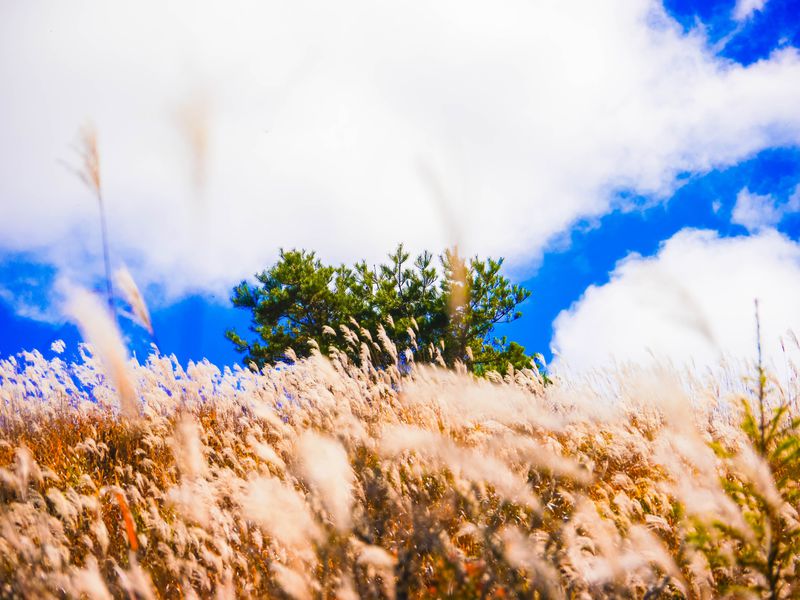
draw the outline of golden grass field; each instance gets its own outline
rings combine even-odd
[[[374,369],[369,357],[398,350],[360,337],[362,360],[355,365],[342,354],[319,356],[255,373],[245,369],[221,370],[205,362],[182,369],[174,359],[154,354],[143,364],[122,358],[121,343],[107,323],[85,324],[84,332],[97,350],[84,347],[79,365],[31,353],[0,361],[0,596],[32,598],[223,598],[246,597],[337,598],[788,598],[800,596],[800,529],[798,522],[800,461],[794,390],[754,371],[699,379],[667,367],[598,374],[590,379],[546,385],[533,370],[480,379],[461,369],[408,365]]]

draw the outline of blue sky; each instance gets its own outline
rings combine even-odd
[[[700,329],[712,346],[747,351],[752,328],[745,310],[755,296],[765,297],[771,333],[800,325],[800,309],[794,310],[800,227],[800,102],[800,1],[669,2],[663,5],[642,0],[605,9],[577,3],[542,14],[524,2],[499,11],[495,32],[481,3],[471,4],[455,19],[447,2],[432,16],[418,6],[405,15],[353,10],[353,18],[328,23],[324,15],[287,15],[283,30],[307,33],[311,42],[298,42],[276,25],[272,38],[287,58],[271,61],[275,48],[248,45],[247,31],[229,44],[211,42],[220,15],[176,11],[170,18],[180,25],[178,39],[138,54],[127,47],[148,14],[105,15],[90,1],[86,13],[111,24],[108,36],[91,42],[110,45],[106,61],[57,28],[61,18],[55,4],[33,3],[33,9],[8,9],[6,49],[30,58],[34,75],[23,74],[7,60],[0,63],[0,74],[18,83],[0,107],[8,122],[0,193],[9,224],[0,228],[0,357],[35,347],[45,352],[59,337],[74,352],[79,332],[59,313],[60,290],[66,280],[101,291],[99,243],[91,197],[56,163],[74,158],[69,149],[82,116],[96,121],[100,135],[115,264],[127,263],[146,295],[160,349],[184,361],[206,358],[220,365],[239,360],[223,333],[228,327],[246,328],[248,316],[226,304],[229,285],[273,260],[278,247],[310,246],[332,261],[375,260],[402,240],[417,248],[442,246],[455,236],[476,253],[507,256],[511,275],[534,292],[521,320],[497,331],[552,359],[551,345],[573,362],[592,366],[594,354],[634,359],[651,350],[675,357],[677,348],[695,347]],[[647,305],[634,315],[616,308],[665,279],[680,283],[675,306]],[[165,131],[187,122],[206,126],[202,152]],[[152,340],[146,332],[123,319],[123,330],[135,355],[144,356]],[[382,39],[380,26],[388,21],[415,34],[414,41]],[[686,323],[685,306],[697,307],[694,333],[668,323],[664,314]],[[64,90],[63,106],[49,106],[41,80]],[[450,224],[442,227],[431,195],[441,193]],[[625,63],[634,50],[619,40],[641,37],[640,57]],[[434,173],[435,184],[420,182],[419,164]],[[245,27],[235,16],[223,15],[228,28]],[[87,92],[73,92],[72,76],[85,82]],[[183,73],[188,63],[191,78],[176,80],[170,69]],[[552,26],[526,31],[539,20]],[[544,47],[553,65],[541,62]],[[598,344],[589,354],[581,344]]]
[[[748,186],[754,192],[789,197],[800,180],[800,152],[796,149],[771,149],[733,167],[690,178],[666,203],[639,210],[613,212],[592,223],[579,224],[571,233],[570,242],[565,251],[549,251],[536,275],[523,283],[536,294],[526,304],[526,320],[535,321],[531,328],[521,321],[508,326],[509,334],[528,347],[548,349],[548,357],[554,319],[565,307],[578,300],[588,286],[606,284],[616,263],[631,253],[651,256],[656,254],[661,243],[686,227],[715,230],[724,236],[738,236],[747,234],[744,226],[730,222],[738,191]],[[795,240],[800,233],[800,215],[791,215],[778,225],[778,229]]]

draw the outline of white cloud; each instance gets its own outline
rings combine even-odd
[[[782,203],[777,201],[773,196],[753,194],[746,188],[742,189],[738,194],[731,216],[731,222],[744,226],[749,232],[757,232],[769,228],[774,228],[790,213],[797,212],[800,207],[800,186],[798,186],[786,202]]]
[[[792,194],[789,198],[785,208],[787,213],[800,211],[800,183],[795,189]]]
[[[51,322],[56,322],[60,319],[60,315],[48,306],[42,306],[43,303],[41,295],[35,298],[31,298],[30,294],[20,294],[19,291],[12,291],[5,287],[0,287],[0,299],[11,307],[17,316],[38,321]]]
[[[733,18],[737,21],[742,21],[752,16],[755,12],[763,10],[763,9],[766,4],[767,0],[737,0],[736,4],[733,11]]]
[[[114,253],[131,265],[141,284],[163,283],[169,295],[197,289],[220,291],[274,259],[278,246],[313,246],[329,259],[378,258],[398,240],[435,249],[452,241],[452,230],[470,250],[505,255],[516,265],[535,261],[547,243],[578,218],[608,212],[614,189],[630,188],[641,194],[665,196],[675,187],[675,173],[701,171],[732,164],[767,146],[800,143],[800,58],[795,50],[783,50],[746,68],[715,57],[699,31],[684,33],[657,2],[642,1],[533,3],[521,0],[498,3],[456,0],[385,3],[372,0],[201,3],[146,0],[130,4],[80,1],[6,3],[0,24],[0,204],[0,245],[7,251],[36,252],[74,278],[100,272],[95,206],[91,197],[57,161],[67,157],[78,126],[89,116],[99,128],[104,181]],[[199,88],[208,101],[207,185],[201,202],[193,198],[191,156],[177,126],[176,110]],[[447,201],[441,203],[420,173],[420,164],[436,174]]]
[[[749,190],[743,189],[738,193],[736,202],[731,215],[731,221],[736,224],[740,224],[752,232],[777,226],[783,218],[784,212],[772,196],[752,194]]]
[[[715,232],[685,229],[665,242],[657,255],[647,259],[634,254],[618,264],[606,285],[589,287],[580,300],[559,315],[554,324],[553,346],[559,352],[558,365],[580,371],[609,364],[613,360],[649,363],[653,356],[670,359],[678,364],[715,365],[723,357],[738,360],[754,359],[756,354],[754,299],[759,298],[764,347],[772,363],[780,367],[783,360],[778,339],[789,330],[800,332],[800,245],[770,229],[755,236],[720,238]]]

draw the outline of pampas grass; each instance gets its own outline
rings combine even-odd
[[[97,200],[99,215],[105,275],[106,290],[108,306],[111,313],[115,314],[108,229],[100,166],[100,157],[97,132],[93,125],[87,124],[80,130],[77,150],[81,163],[78,167],[66,166],[80,178]]]
[[[220,370],[206,361],[181,367],[174,358],[154,354],[143,364],[127,359],[114,323],[96,297],[78,291],[70,306],[91,345],[73,365],[33,353],[0,361],[0,597],[61,598],[432,598],[642,598],[797,597],[800,557],[800,441],[798,416],[779,400],[798,391],[755,386],[746,396],[715,381],[684,379],[666,369],[604,373],[605,381],[544,383],[535,370],[478,380],[464,370],[390,363],[405,351],[392,348],[375,363],[354,364],[340,351],[257,372],[239,368]],[[360,327],[350,334],[365,344]]]
[[[116,390],[119,399],[120,413],[127,418],[133,418],[139,415],[138,401],[134,383],[129,370],[127,351],[123,343],[117,324],[94,295],[84,290],[76,288],[70,291],[66,312],[75,319],[84,337],[93,347],[102,363],[104,372]]]
[[[124,298],[130,306],[135,320],[152,335],[154,334],[152,323],[149,311],[142,295],[132,276],[126,267],[121,267],[115,273],[115,280]]]

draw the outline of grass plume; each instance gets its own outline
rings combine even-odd
[[[72,308],[96,352],[73,364],[32,353],[0,362],[0,597],[75,598],[259,597],[466,598],[639,598],[796,597],[800,550],[799,520],[800,418],[780,399],[789,392],[766,384],[745,397],[721,394],[717,382],[688,381],[667,370],[608,373],[605,387],[558,382],[545,386],[536,371],[519,371],[487,381],[458,370],[412,365],[404,369],[356,364],[338,351],[328,358],[315,354],[286,368],[220,370],[205,361],[182,368],[173,358],[153,354],[144,365],[125,358],[114,325],[91,295],[79,294]],[[120,413],[106,400],[129,393]],[[136,407],[137,420],[124,418]]]

